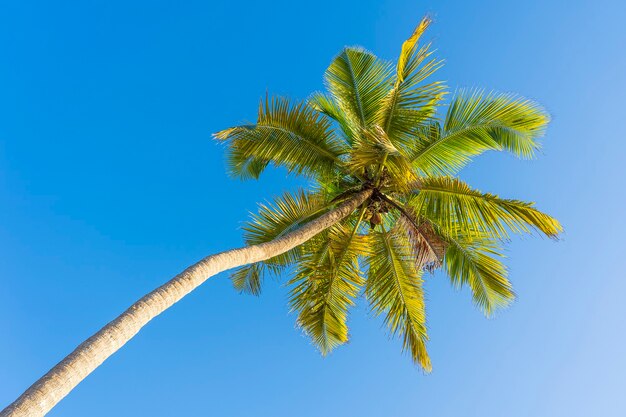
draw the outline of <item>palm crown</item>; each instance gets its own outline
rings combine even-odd
[[[550,118],[538,104],[514,95],[486,93],[476,90],[459,92],[451,98],[444,117],[437,117],[447,89],[442,82],[427,80],[442,64],[432,57],[430,45],[421,46],[417,43],[431,21],[425,17],[403,46],[395,66],[360,48],[345,48],[332,62],[324,76],[327,92],[313,94],[307,101],[297,103],[285,98],[267,98],[260,103],[257,123],[229,128],[214,135],[227,143],[229,167],[234,176],[256,179],[270,163],[311,179],[309,189],[285,194],[262,206],[244,227],[247,244],[268,242],[315,219],[358,192],[371,189],[370,197],[352,214],[300,246],[274,258],[240,268],[232,276],[237,289],[259,295],[264,274],[291,271],[290,305],[298,314],[297,322],[324,354],[348,340],[347,314],[356,299],[362,292],[376,315],[382,315],[391,333],[402,337],[404,347],[425,371],[431,368],[426,348],[427,334],[422,275],[441,266],[455,286],[469,286],[476,304],[489,316],[496,308],[505,306],[515,297],[501,258],[501,244],[511,233],[536,231],[554,238],[562,231],[558,221],[534,208],[534,204],[474,190],[454,175],[475,156],[487,150],[506,150],[519,157],[531,158]]]

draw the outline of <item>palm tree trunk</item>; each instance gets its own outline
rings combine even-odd
[[[23,393],[19,398],[0,413],[0,417],[30,417],[43,416],[49,411],[87,376],[135,335],[152,319],[173,305],[213,275],[232,268],[268,259],[283,253],[299,245],[349,215],[373,193],[368,189],[356,194],[334,209],[298,229],[272,241],[257,245],[230,250],[209,256],[194,264],[165,284],[146,295],[84,342]]]

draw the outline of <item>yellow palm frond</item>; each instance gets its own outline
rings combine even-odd
[[[347,314],[349,308],[354,305],[354,301],[363,283],[358,261],[358,257],[369,253],[369,236],[356,234],[361,219],[351,228],[341,224],[335,226],[326,233],[312,240],[296,270],[295,278],[289,282],[295,286],[291,291],[290,303],[293,309],[298,312],[298,324],[311,339],[324,355],[348,340]]]
[[[418,41],[429,25],[431,20],[426,16],[416,28],[412,36],[404,43],[397,63],[394,86],[385,98],[378,117],[377,122],[386,132],[391,141],[398,146],[404,146],[411,150],[416,134],[416,130],[435,115],[437,108],[446,93],[446,86],[441,81],[423,82],[442,66],[442,62],[432,58],[432,52],[429,44],[418,49]]]
[[[562,231],[562,227],[556,219],[534,208],[534,203],[525,202],[518,200],[500,198],[496,195],[475,190],[459,179],[448,177],[431,177],[421,180],[418,191],[409,199],[407,203],[418,216],[422,216],[442,226],[447,230],[455,230],[460,227],[464,230],[477,229],[491,234],[494,238],[503,239],[508,237],[509,231],[517,233],[526,233],[536,230],[550,237],[556,237]]]
[[[423,18],[415,29],[412,35],[403,43],[400,55],[397,62],[397,78],[396,85],[402,83],[406,75],[410,71],[406,71],[407,65],[411,58],[413,56],[419,40],[423,34],[432,22],[432,20],[427,16]]]
[[[411,245],[406,235],[399,231],[388,232],[384,231],[372,233],[372,252],[367,261],[369,270],[366,288],[366,295],[375,314],[385,316],[385,321],[392,335],[400,335],[403,341],[403,349],[409,352],[414,362],[423,368],[427,372],[431,370],[431,363],[426,349],[427,335],[425,305],[422,284],[422,271],[416,267],[412,254]]]
[[[257,124],[234,127],[215,133],[215,139],[226,141],[231,150],[229,154],[229,163],[231,171],[235,176],[256,178],[269,163],[287,168],[290,172],[312,176],[325,175],[341,167],[341,154],[345,151],[344,144],[331,127],[330,120],[303,102],[294,105],[286,98],[269,98],[260,104]]]
[[[500,259],[503,257],[499,242],[481,233],[452,232],[454,233],[442,233],[442,237],[447,243],[447,247],[444,260],[444,267],[452,282],[457,288],[466,285],[470,287],[475,304],[488,316],[492,315],[496,309],[508,306],[515,298],[512,286],[507,277],[508,271]]]

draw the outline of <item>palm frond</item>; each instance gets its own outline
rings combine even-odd
[[[368,258],[368,265],[369,271],[366,288],[366,295],[376,315],[385,314],[385,322],[392,335],[401,335],[403,340],[403,350],[409,351],[414,362],[422,367],[425,371],[430,371],[431,365],[426,349],[427,335],[425,306],[421,275],[422,271],[416,267],[412,254],[411,245],[406,235],[396,232],[383,231],[372,233],[372,254]]]
[[[238,292],[257,296],[261,294],[262,285],[263,279],[267,272],[267,269],[272,268],[272,270],[277,271],[277,267],[261,262],[250,264],[239,268],[231,274],[231,279],[234,287]]]
[[[392,73],[391,65],[361,48],[345,48],[333,61],[326,71],[324,78],[326,87],[337,108],[341,110],[344,116],[339,119],[344,121],[344,125],[367,127],[376,122],[384,98],[391,88],[390,78]],[[322,106],[330,115],[329,106]],[[316,102],[319,106],[322,102],[316,98]],[[352,130],[351,134],[359,134]]]
[[[409,63],[415,52],[419,40],[426,30],[433,21],[426,15],[420,22],[412,34],[402,45],[401,52],[397,62],[397,66],[396,70],[397,74],[397,84],[401,84],[411,71],[407,69],[410,65]]]
[[[531,158],[540,146],[537,139],[542,136],[549,121],[549,117],[543,108],[533,101],[510,94],[485,93],[479,89],[466,92],[463,91],[454,97],[449,107],[443,127],[435,123],[420,133],[421,140],[417,143],[411,158],[416,169],[424,175],[446,175],[455,173],[469,162],[472,157],[488,150],[506,150],[521,158]]]
[[[345,224],[335,225],[326,233],[311,241],[306,252],[298,265],[295,278],[290,282],[294,287],[290,293],[290,302],[293,310],[298,311],[297,323],[311,339],[324,355],[348,340],[347,316],[349,307],[353,305],[363,281],[359,267],[358,257],[369,252],[368,236],[356,234],[360,223],[360,218],[352,229]]]
[[[387,182],[397,188],[402,188],[407,189],[417,178],[407,157],[397,148],[393,145],[386,134],[383,129],[378,126],[372,128],[364,131],[359,139],[353,144],[353,148],[346,165],[351,172],[365,175],[366,169],[382,174],[381,179]],[[382,187],[386,184],[378,184]]]
[[[415,131],[427,120],[435,114],[438,105],[444,96],[446,87],[442,82],[433,82],[426,84],[421,83],[441,67],[442,62],[431,58],[430,44],[418,49],[418,40],[432,21],[426,16],[416,28],[412,36],[403,44],[400,56],[397,62],[395,83],[393,88],[385,98],[378,121],[393,142],[399,145],[411,146],[415,138]]]
[[[290,172],[312,176],[330,173],[341,166],[340,156],[345,150],[345,146],[333,131],[330,120],[303,102],[294,105],[286,98],[269,98],[260,103],[257,124],[239,126],[223,130],[213,135],[220,140],[227,141],[229,148],[229,167],[232,174],[242,178],[257,178],[270,162],[277,166],[285,166]]]
[[[417,215],[422,216],[443,227],[447,230],[455,230],[460,227],[464,230],[480,230],[491,234],[494,238],[503,239],[507,237],[509,231],[516,233],[526,233],[536,230],[550,237],[557,237],[562,228],[558,221],[552,217],[537,210],[532,203],[509,199],[503,199],[493,194],[480,192],[471,188],[465,183],[458,179],[449,177],[431,177],[420,180],[419,191],[410,198],[407,203]]]
[[[344,111],[329,93],[315,92],[309,97],[308,102],[311,107],[317,111],[329,117],[337,123],[343,133],[344,142],[348,144],[352,142],[353,138],[357,138],[362,128],[359,120]]]
[[[244,238],[247,245],[254,245],[270,241],[280,237],[319,217],[331,208],[335,204],[319,193],[311,194],[299,189],[296,193],[285,192],[282,196],[275,198],[273,202],[269,202],[259,205],[258,213],[252,215],[250,220],[243,225]],[[296,248],[281,255],[272,258],[266,262],[270,264],[288,265],[296,261],[300,250]]]
[[[282,236],[315,219],[323,214],[335,204],[319,193],[308,193],[300,189],[296,194],[286,193],[270,202],[259,205],[258,213],[252,215],[250,220],[243,225],[244,239],[247,245],[254,245],[271,241]],[[261,291],[261,286],[264,276],[269,272],[278,274],[283,267],[291,265],[299,260],[303,249],[299,246],[287,252],[269,259],[265,261],[240,267],[230,276],[235,288],[242,292],[254,295],[259,295]]]
[[[449,234],[442,234],[448,245],[446,251],[444,259],[444,267],[453,284],[458,287],[466,285],[470,287],[475,304],[488,316],[492,315],[496,309],[506,307],[514,300],[515,296],[511,284],[507,278],[508,272],[505,266],[498,258],[502,257],[500,245],[497,241],[479,233],[453,233]]]

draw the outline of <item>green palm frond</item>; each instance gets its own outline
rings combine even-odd
[[[370,174],[380,175],[380,185],[386,185],[382,182],[393,184],[396,187],[402,187],[406,188],[417,179],[411,167],[410,161],[400,150],[393,145],[383,129],[378,126],[372,128],[364,131],[359,139],[354,142],[350,158],[345,164],[351,172],[367,176],[368,170]]]
[[[493,194],[480,192],[471,188],[465,183],[458,179],[449,177],[430,177],[422,179],[419,186],[419,191],[408,200],[408,204],[417,215],[422,216],[443,227],[447,230],[454,230],[460,227],[464,230],[481,230],[489,233],[496,238],[501,239],[508,237],[508,232],[521,233],[527,233],[536,230],[550,237],[555,237],[562,231],[562,227],[556,219],[535,209],[534,203],[524,202],[519,200],[503,199]]]
[[[330,209],[335,204],[320,194],[311,194],[299,189],[295,194],[287,192],[281,196],[274,199],[274,201],[259,205],[258,213],[251,216],[251,220],[245,223],[243,227],[245,243],[249,245],[254,245],[270,241],[280,237],[296,229],[320,216]],[[296,248],[281,255],[272,258],[266,262],[279,265],[287,265],[297,261],[300,250]]]
[[[295,285],[291,292],[290,300],[293,310],[298,311],[297,323],[311,339],[324,355],[348,340],[347,316],[349,307],[354,306],[354,300],[363,284],[363,279],[359,268],[358,257],[369,253],[369,236],[356,233],[359,227],[361,218],[353,226],[337,225],[315,239],[307,246],[307,250],[297,268],[295,277],[290,283]]]
[[[549,118],[545,110],[537,103],[514,94],[486,93],[481,90],[471,90],[467,92],[463,91],[455,97],[449,107],[445,121],[444,130],[449,133],[472,130],[478,127],[491,127],[490,136],[499,146],[517,156],[525,158],[531,158],[539,147],[536,139],[544,134]]]
[[[322,215],[332,207],[333,203],[319,193],[312,194],[299,190],[296,194],[286,193],[271,202],[259,205],[258,213],[252,215],[250,220],[243,225],[244,238],[247,245],[254,245],[270,241],[280,237],[290,232]],[[302,247],[297,247],[285,253],[274,257],[266,261],[241,267],[236,270],[231,277],[234,286],[239,291],[255,295],[260,294],[263,277],[267,272],[279,273],[282,267],[291,265],[298,261],[303,251]]]
[[[263,279],[269,273],[278,274],[282,269],[282,265],[271,264],[264,262],[259,262],[236,269],[231,275],[231,279],[234,287],[238,292],[257,296],[261,294]]]
[[[508,306],[513,301],[515,297],[511,284],[507,278],[507,270],[504,264],[498,258],[502,257],[500,244],[496,241],[479,233],[455,233],[443,235],[443,239],[448,243],[444,259],[444,267],[452,282],[457,288],[466,285],[470,286],[475,304],[489,317],[496,309]]]
[[[352,142],[354,138],[358,138],[362,128],[360,121],[352,115],[345,113],[338,103],[330,94],[319,92],[315,92],[309,97],[308,102],[311,107],[317,111],[331,118],[337,123],[341,130],[343,140],[348,143]]]
[[[258,179],[262,173],[267,167],[271,161],[253,156],[248,156],[245,150],[238,146],[232,146],[229,150],[227,157],[227,164],[229,173],[234,177],[244,180],[251,180]]]
[[[448,110],[443,127],[435,123],[420,133],[421,139],[417,145],[411,158],[416,170],[424,175],[445,175],[455,173],[469,162],[472,157],[488,150],[506,150],[519,157],[532,158],[539,147],[538,138],[542,136],[549,121],[549,117],[543,108],[534,102],[511,94],[484,93],[478,89],[467,92],[462,92],[453,98]]]
[[[425,371],[430,371],[431,365],[426,349],[427,335],[425,305],[422,284],[422,271],[416,267],[412,252],[411,245],[406,235],[399,232],[388,232],[384,231],[372,233],[372,254],[368,258],[368,266],[369,270],[366,288],[366,295],[371,304],[373,312],[377,315],[385,314],[385,322],[392,335],[401,335],[403,340],[403,349],[409,351],[414,362],[421,366]]]
[[[229,166],[233,174],[242,178],[257,178],[270,162],[277,166],[285,166],[290,172],[312,176],[330,173],[341,166],[340,155],[346,150],[341,140],[333,131],[330,120],[305,103],[292,104],[287,98],[269,98],[260,104],[257,124],[239,126],[220,131],[214,135],[217,139],[227,141],[229,148]]]
[[[342,125],[368,127],[376,122],[384,99],[392,87],[391,83],[392,65],[361,48],[345,48],[333,61],[326,71],[324,78],[326,87],[337,108],[344,114],[338,120]],[[328,106],[324,106],[325,114],[332,114]],[[316,103],[321,106],[323,102],[316,95]],[[355,135],[359,132],[350,132]]]
[[[394,87],[385,98],[378,121],[393,142],[405,146],[411,146],[415,138],[415,131],[427,120],[435,114],[437,107],[445,93],[445,85],[438,81],[425,84],[421,83],[441,67],[442,62],[431,58],[430,44],[418,49],[418,40],[432,21],[426,17],[419,24],[410,38],[403,44],[400,56],[397,63]]]

